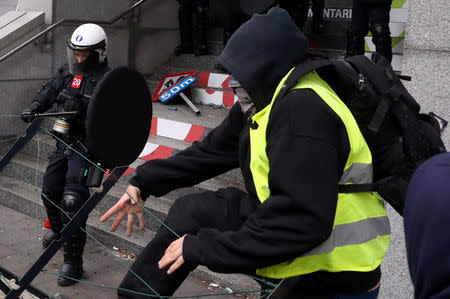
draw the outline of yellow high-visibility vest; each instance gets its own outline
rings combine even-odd
[[[365,192],[363,193],[339,193],[333,228],[331,235],[325,242],[308,252],[292,260],[257,270],[257,274],[272,278],[283,278],[316,272],[322,270],[332,272],[350,271],[367,272],[376,269],[381,263],[387,250],[391,236],[389,223],[383,201],[375,192]],[[314,71],[301,78],[293,89],[309,88],[315,91],[340,118],[345,126],[349,140],[350,150],[339,184],[353,184],[372,183],[373,175],[372,157],[368,146],[359,128],[355,119],[348,108],[340,99],[327,83],[320,78]],[[266,132],[270,113],[275,100],[280,90],[290,73],[288,73],[279,84],[269,105],[253,116],[252,120],[258,123],[257,129],[250,129],[250,144],[251,156],[250,167],[259,201],[264,202],[270,195],[270,187],[268,183],[269,161],[266,152]]]

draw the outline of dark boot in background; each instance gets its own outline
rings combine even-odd
[[[181,5],[178,10],[178,17],[179,25],[180,39],[181,43],[174,49],[173,53],[177,56],[181,54],[193,54],[193,44],[192,21],[192,15],[193,13],[192,0],[188,1],[180,1]]]
[[[44,235],[42,238],[42,242],[43,248],[47,248],[53,240],[57,240],[61,237],[60,233],[63,227],[63,223],[61,215],[61,210],[58,208],[60,204],[61,200],[62,194],[53,194],[43,188],[41,197],[46,210],[46,211],[51,227]]]
[[[207,42],[208,16],[208,4],[209,4],[207,0],[196,0],[194,10],[193,17],[192,22],[193,20],[193,41],[194,55],[198,56],[203,55],[208,55]]]
[[[372,40],[376,48],[376,52],[378,52],[384,56],[389,62],[392,62],[392,40],[390,34],[390,30],[388,24],[371,24],[370,26],[370,30],[372,33]]]
[[[365,46],[364,48],[365,43],[364,36],[366,34],[362,34],[355,29],[353,25],[350,25],[347,29],[347,45],[345,57],[347,57],[359,55],[363,55],[365,52]]]

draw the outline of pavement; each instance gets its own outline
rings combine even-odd
[[[53,297],[59,293],[64,298],[77,298],[90,299],[117,298],[116,290],[132,262],[133,258],[133,253],[116,250],[107,251],[92,240],[88,239],[85,249],[84,260],[86,274],[80,283],[67,287],[59,287],[56,282],[58,270],[62,262],[62,251],[58,252],[45,267],[46,273],[42,273],[36,277],[32,284],[36,288]],[[0,266],[18,276],[24,275],[29,268],[41,253],[42,249],[40,237],[46,232],[43,226],[43,220],[30,217],[0,205]],[[189,276],[174,295],[186,298],[198,298],[202,295],[208,295],[207,298],[245,298],[245,295],[223,295],[225,286],[210,285],[211,281],[201,281]],[[0,299],[5,297],[0,290]],[[37,298],[27,295],[23,298]],[[113,252],[115,257],[111,256],[109,252]]]

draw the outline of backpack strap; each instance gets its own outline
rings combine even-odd
[[[305,60],[298,64],[286,80],[277,96],[276,101],[282,98],[302,77],[311,72],[315,70],[324,66],[330,65],[333,63],[327,58],[323,57],[323,59],[316,59],[312,58],[311,60]]]
[[[397,76],[392,70],[390,63],[385,59],[375,54],[371,61],[364,55],[350,56],[343,60],[344,64],[349,63],[359,74],[359,87],[362,92],[367,84],[366,80],[372,83],[371,84],[380,94],[382,98],[368,126],[368,129],[374,132],[378,132],[384,119],[393,103],[399,99],[401,95],[401,89],[395,84],[393,76]]]
[[[338,192],[341,193],[351,193],[372,192],[376,192],[380,193],[383,187],[394,182],[395,182],[396,176],[390,176],[383,178],[373,183],[363,184],[349,184],[343,185],[339,184],[338,187]]]
[[[398,100],[400,96],[400,89],[395,86],[391,86],[391,88],[383,95],[383,99],[382,100],[378,106],[373,116],[373,117],[368,126],[368,129],[374,132],[378,132],[379,129],[392,104]]]
[[[378,189],[380,185],[376,183],[371,183],[373,184],[356,184],[342,185],[338,185],[338,192],[341,193],[351,193],[370,192],[376,192]]]

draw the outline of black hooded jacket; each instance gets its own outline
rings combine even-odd
[[[202,228],[195,236],[187,235],[183,245],[183,256],[186,262],[203,265],[220,272],[240,272],[249,273],[257,269],[295,258],[317,246],[328,238],[332,230],[338,195],[337,188],[349,151],[349,142],[343,123],[331,108],[312,90],[297,90],[288,93],[274,105],[268,122],[266,151],[270,162],[269,183],[271,195],[262,205],[257,197],[249,165],[250,159],[249,123],[237,103],[233,106],[227,118],[200,142],[196,142],[189,148],[166,160],[152,160],[138,167],[130,183],[140,188],[144,197],[149,195],[160,196],[174,189],[193,185],[240,166],[253,210],[240,230],[221,232],[215,229]],[[259,110],[269,104],[278,84],[291,68],[307,57],[307,40],[283,9],[274,8],[264,15],[255,15],[234,33],[217,61],[242,84]],[[380,280],[380,273],[378,269],[368,273],[343,272],[339,273],[319,272],[302,276],[302,289],[338,291],[364,291],[374,286]]]
[[[450,207],[450,153],[444,153],[432,157],[418,168],[410,181],[404,209],[404,219],[405,237],[409,270],[415,291],[415,298],[450,298],[450,257],[449,253],[450,241],[450,236],[448,232],[450,225],[449,211]]]

